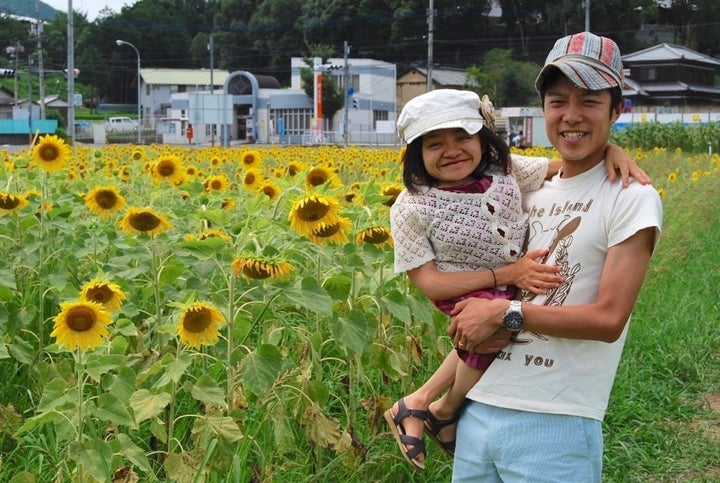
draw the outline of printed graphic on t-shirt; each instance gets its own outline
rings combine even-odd
[[[568,250],[573,242],[573,234],[581,223],[581,216],[571,218],[567,216],[556,226],[545,227],[540,219],[535,221],[531,224],[531,232],[528,237],[530,245],[533,238],[551,231],[555,232],[548,254],[540,263],[547,263],[549,257],[553,257],[553,264],[560,267],[559,274],[566,278],[557,288],[549,290],[543,305],[548,306],[562,306],[571,289],[573,282],[581,267],[579,263],[571,264],[568,255]],[[522,302],[529,302],[534,299],[536,295],[524,289],[521,294]],[[533,341],[525,337],[516,337],[515,344],[527,344]],[[520,334],[530,334],[538,339],[547,340],[543,335],[532,332],[525,331]]]

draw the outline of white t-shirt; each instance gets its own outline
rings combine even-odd
[[[603,162],[576,177],[563,179],[556,176],[539,190],[525,194],[522,205],[529,217],[529,232],[528,250],[552,247],[559,232],[561,237],[548,257],[548,263],[559,265],[566,280],[561,286],[545,295],[533,298],[529,303],[554,306],[587,304],[596,301],[601,274],[608,250],[645,228],[656,227],[656,241],[662,224],[662,208],[660,199],[654,187],[633,182],[625,190],[619,181],[609,182]],[[614,343],[550,337],[524,331],[501,352],[485,374],[468,394],[468,398],[482,403],[525,411],[582,416],[599,420],[603,419],[627,332],[627,323],[621,337]]]

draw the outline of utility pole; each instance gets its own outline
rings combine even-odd
[[[585,31],[589,32],[590,30],[590,6],[591,0],[585,0]]]
[[[68,109],[68,129],[70,133],[70,145],[75,146],[75,124],[74,87],[74,44],[73,21],[74,15],[72,5],[72,0],[68,0],[67,29],[67,70],[68,74],[67,79]]]
[[[35,4],[36,8],[36,25],[37,45],[38,59],[39,81],[40,112],[40,119],[45,119],[46,115],[45,100],[44,77],[43,52],[42,47],[42,39],[43,25],[40,18],[39,9],[39,0],[36,0]]]
[[[344,105],[343,136],[344,137],[346,146],[348,146],[349,136],[348,105],[350,94],[350,79],[351,79],[349,70],[348,59],[350,48],[347,41],[344,41],[344,83],[343,87],[345,92],[344,97]]]
[[[434,0],[429,0],[428,19],[427,18],[428,25],[428,56],[426,93],[432,90],[433,81],[432,80],[433,58],[433,42],[434,20],[435,13],[434,6]]]
[[[210,90],[211,98],[214,99],[214,50],[213,37],[210,33],[208,47],[210,54]],[[211,127],[211,144],[213,148],[215,144],[215,127],[214,121]]]

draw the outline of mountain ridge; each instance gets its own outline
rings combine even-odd
[[[36,8],[35,1],[21,0],[0,0],[0,13],[5,14],[31,18],[36,18]],[[61,11],[57,10],[41,1],[38,1],[38,6],[39,16],[41,20],[48,21],[54,19],[57,14],[62,13]]]

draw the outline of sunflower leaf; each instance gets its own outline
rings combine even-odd
[[[131,426],[134,422],[132,416],[127,410],[124,404],[113,393],[103,393],[98,398],[97,407],[94,412],[94,415],[100,419],[106,421],[119,425]]]
[[[97,382],[100,382],[101,376],[115,370],[123,365],[127,359],[125,355],[109,355],[96,352],[88,354],[87,360],[86,371],[91,378]]]
[[[196,399],[204,403],[224,407],[225,405],[225,395],[223,391],[219,386],[214,378],[207,374],[203,374],[195,381],[190,390],[191,395]]]
[[[393,291],[384,295],[380,300],[380,304],[383,309],[387,311],[399,320],[405,323],[410,322],[410,312],[406,304],[404,295],[397,291]]]
[[[272,345],[265,344],[259,346],[255,351],[247,355],[243,360],[241,364],[241,379],[248,389],[258,396],[262,396],[270,390],[282,368],[282,357],[278,348]]]
[[[214,435],[223,442],[230,443],[234,442],[242,438],[243,434],[235,421],[231,418],[226,416],[212,415],[204,415],[196,418],[192,433],[196,434],[200,433],[203,437],[203,439],[208,440],[207,436]]]
[[[148,472],[152,470],[148,459],[143,449],[136,445],[129,436],[123,433],[118,433],[116,437],[121,446],[121,453],[125,455],[128,459],[132,463],[142,470]]]
[[[130,398],[129,403],[135,414],[135,422],[138,424],[143,421],[154,417],[161,413],[164,409],[171,401],[170,395],[166,393],[152,394],[148,389],[139,389]]]
[[[347,317],[340,317],[331,325],[331,329],[336,339],[341,342],[343,346],[353,353],[360,354],[364,352],[374,331],[373,327],[368,322],[367,315],[362,311],[357,309],[353,309],[349,312]]]
[[[332,315],[332,300],[328,293],[318,282],[315,278],[310,277],[302,278],[301,287],[288,287],[284,289],[282,293],[291,301],[301,306],[321,315]]]

